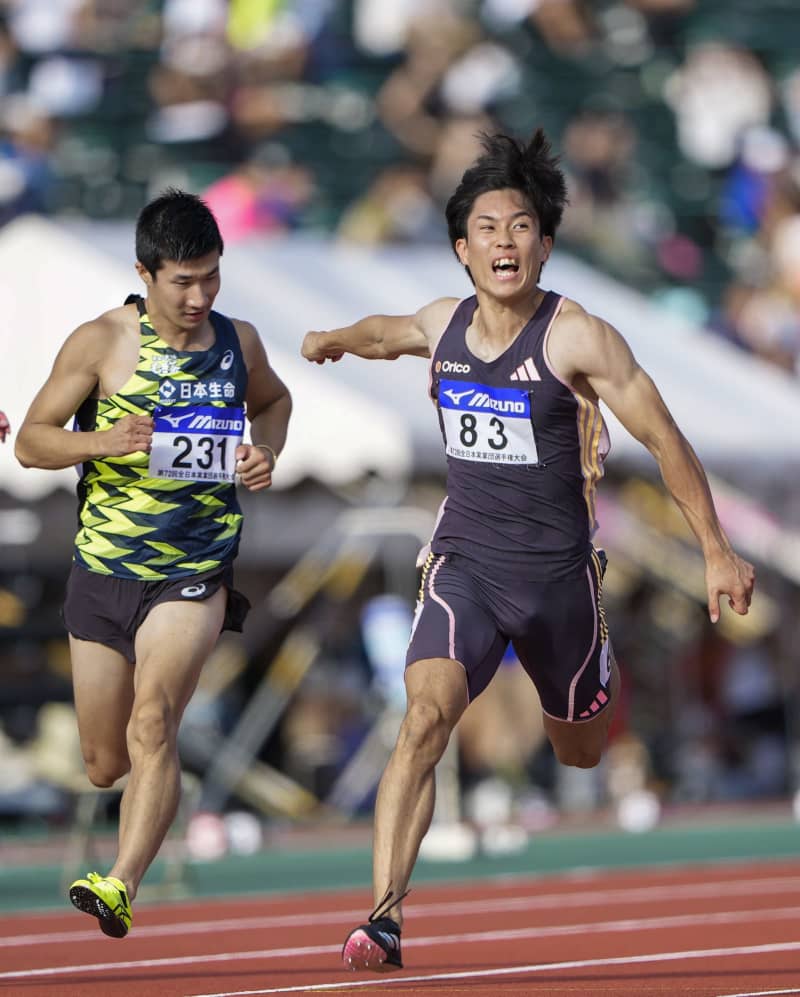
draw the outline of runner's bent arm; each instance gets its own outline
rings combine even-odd
[[[152,420],[145,416],[129,415],[118,421],[112,429],[106,431],[74,432],[64,427],[80,406],[96,389],[100,381],[102,365],[111,331],[102,317],[77,328],[68,338],[58,353],[49,377],[32,402],[17,436],[15,448],[16,457],[23,466],[56,469],[68,467],[96,457],[117,456],[149,449],[152,432]]]
[[[241,482],[253,492],[270,486],[272,470],[285,443],[292,402],[288,389],[270,365],[262,342],[255,328],[249,322],[235,321],[248,373],[248,384],[246,402],[252,445],[244,444],[237,449],[237,470],[241,477]]]
[[[456,299],[443,298],[426,305],[414,314],[401,316],[371,315],[349,326],[325,332],[310,332],[305,335],[301,351],[306,360],[322,363],[326,360],[337,361],[346,353],[367,359],[395,359],[400,356],[407,355],[431,358],[433,344],[444,329],[456,303]]]
[[[582,374],[600,399],[606,403],[625,428],[648,449],[657,462],[663,481],[698,540],[705,560],[710,618],[715,622],[719,616],[719,595],[728,594],[731,607],[739,614],[746,614],[751,599],[754,575],[752,567],[734,552],[718,518],[706,475],[693,449],[678,427],[651,378],[638,364],[623,337],[610,324],[578,310],[566,313],[553,351],[560,360],[559,367],[569,370],[572,380]]]

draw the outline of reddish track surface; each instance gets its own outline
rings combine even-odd
[[[0,918],[0,990],[23,997],[178,997],[314,993],[497,997],[501,995],[652,995],[705,997],[800,994],[800,862],[760,862],[661,870],[609,872],[508,881],[416,886],[406,905],[406,928],[403,938],[404,971],[389,975],[347,973],[338,959],[343,938],[369,909],[369,897],[351,892],[138,906],[131,935],[123,941],[106,939],[94,920],[68,907],[58,914],[21,914]]]

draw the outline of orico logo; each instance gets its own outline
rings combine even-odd
[[[441,371],[445,373],[469,373],[471,369],[469,364],[465,364],[453,361],[445,360],[446,361],[436,363],[436,372]]]

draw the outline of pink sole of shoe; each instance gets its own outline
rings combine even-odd
[[[353,971],[390,972],[399,968],[385,962],[386,954],[382,948],[378,945],[364,932],[357,930],[346,941],[342,955],[344,966]]]

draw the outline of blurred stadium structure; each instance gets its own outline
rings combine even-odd
[[[203,192],[219,215],[226,241],[219,309],[254,321],[297,402],[289,440],[269,497],[242,496],[247,518],[238,572],[255,608],[242,639],[221,642],[185,720],[184,762],[200,779],[200,807],[247,806],[266,819],[347,819],[370,810],[376,765],[397,714],[396,682],[383,683],[365,612],[386,594],[413,608],[416,551],[441,499],[444,465],[422,361],[369,365],[350,359],[324,372],[304,365],[297,354],[303,331],[345,323],[369,311],[406,312],[441,294],[466,295],[470,289],[446,242],[442,203],[474,151],[476,131],[502,125],[525,133],[542,123],[565,158],[572,200],[544,281],[617,324],[652,375],[710,472],[721,518],[735,544],[759,569],[759,596],[744,621],[726,613],[719,629],[704,622],[702,565],[679,515],[654,480],[649,456],[611,418],[612,451],[599,499],[600,541],[610,554],[605,601],[627,685],[604,780],[566,783],[540,740],[534,703],[524,754],[465,743],[501,709],[501,692],[487,691],[480,725],[467,723],[457,776],[463,793],[499,775],[512,788],[516,818],[533,826],[546,805],[567,810],[607,803],[631,766],[665,803],[787,798],[800,785],[796,661],[800,599],[800,386],[800,73],[794,0],[435,0],[386,3],[381,0],[5,0],[0,3],[0,404],[15,429],[67,332],[135,290],[132,220],[145,201],[169,183]],[[57,821],[72,813],[80,763],[64,717],[70,698],[67,650],[58,612],[74,526],[74,472],[21,471],[6,443],[0,462],[0,819]],[[404,650],[391,613],[384,620],[401,670]],[[459,793],[446,792],[451,812],[460,807]]]

